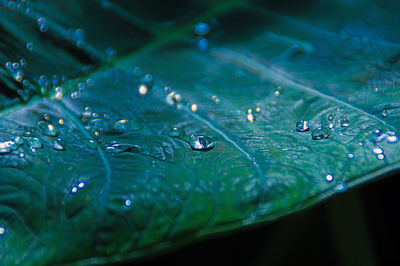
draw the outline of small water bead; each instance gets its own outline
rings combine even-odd
[[[35,137],[31,138],[29,138],[27,139],[27,143],[28,145],[31,150],[34,149],[39,149],[43,147],[43,143],[42,142],[39,138]]]
[[[309,131],[309,122],[305,120],[301,120],[296,123],[296,131],[299,132],[304,132]]]
[[[184,130],[180,128],[174,127],[175,128],[171,128],[168,132],[169,133],[167,133],[169,137],[176,138],[184,136],[185,134]]]
[[[221,100],[220,102],[219,96],[218,98],[216,95],[214,95],[210,98],[215,102],[213,103],[220,104]]]
[[[197,46],[199,50],[206,51],[209,47],[209,41],[207,39],[203,38],[199,39],[197,42]]]
[[[274,93],[275,96],[280,96],[280,94],[279,90],[276,90]]]
[[[148,90],[148,89],[147,85],[143,84],[140,84],[138,87],[138,96],[145,96],[147,94]]]
[[[373,153],[378,154],[382,154],[384,152],[382,148],[378,146],[375,146],[373,149]]]
[[[59,139],[55,141],[53,141],[51,146],[54,150],[59,151],[64,151],[65,149],[65,144]]]
[[[39,126],[42,130],[42,133],[47,136],[54,137],[58,136],[58,130],[54,125],[49,122],[45,121],[39,121]]]
[[[318,127],[312,131],[312,135],[311,135],[313,140],[320,140],[325,139],[329,137],[330,133],[328,129],[324,127]]]
[[[6,228],[2,225],[0,225],[0,236],[4,235],[6,232]]]
[[[212,138],[202,135],[193,135],[193,134],[188,138],[188,142],[193,150],[202,151],[207,151],[212,149],[215,145],[215,143]]]
[[[325,176],[325,180],[329,182],[332,182],[334,180],[334,176],[332,174],[328,174]]]
[[[197,104],[192,104],[190,108],[192,112],[197,112],[198,108]]]
[[[81,95],[80,91],[74,91],[76,92],[72,92],[70,96],[72,100],[73,99],[76,99],[80,97]]]
[[[388,116],[388,111],[387,110],[383,110],[382,113],[382,117],[385,118]]]
[[[383,154],[378,154],[377,157],[377,159],[382,160],[386,159],[385,158],[385,155]]]
[[[143,125],[139,122],[134,121],[126,119],[122,119],[115,121],[114,124],[113,123],[108,131],[107,129],[107,133],[124,133],[132,130],[134,131],[138,131],[142,129],[143,129]],[[103,128],[106,128],[106,126],[103,126]]]
[[[334,123],[330,122],[328,126],[329,129],[333,130],[334,128]]]
[[[73,188],[72,186],[71,193],[75,194],[78,190],[78,188],[74,186]]]
[[[333,121],[336,116],[336,114],[329,114],[328,119],[328,121]]]
[[[125,152],[138,153],[139,153],[140,149],[141,148],[137,145],[125,144],[114,143],[106,147],[106,152],[117,154]]]
[[[78,185],[78,188],[84,188],[85,187],[85,183],[84,182],[80,182]]]
[[[32,42],[28,42],[26,45],[26,48],[29,50],[27,51],[33,52],[33,43]]]
[[[346,118],[345,118],[341,120],[340,123],[341,127],[348,127],[350,124],[350,120]]]
[[[248,109],[247,114],[247,120],[250,122],[254,122],[256,119],[252,112],[252,109]]]
[[[210,29],[209,25],[203,22],[200,22],[198,23],[194,26],[194,30],[195,34],[202,36],[203,35],[207,35],[209,33]]]
[[[262,112],[261,111],[261,108],[260,107],[256,107],[255,111],[258,113]]]
[[[26,157],[25,156],[25,155],[22,151],[20,154],[19,152],[19,157],[22,158]]]
[[[131,200],[127,199],[126,199],[124,203],[125,207],[130,207],[132,204]]]
[[[346,156],[351,159],[354,158],[354,154],[352,153],[350,153]]]
[[[106,52],[106,57],[111,58],[115,57],[116,55],[116,51],[111,47],[109,47],[107,48],[105,54]]]

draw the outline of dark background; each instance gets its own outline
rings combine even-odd
[[[399,174],[392,174],[378,181],[372,182],[338,195],[302,212],[291,215],[274,222],[227,235],[201,241],[169,253],[162,254],[133,263],[139,266],[162,265],[302,265],[354,265],[399,265],[398,255],[400,230],[398,224],[398,200]],[[132,261],[121,265],[132,265]]]

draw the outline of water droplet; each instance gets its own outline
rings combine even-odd
[[[34,149],[39,149],[43,147],[43,143],[42,142],[39,138],[33,137],[34,138],[29,138],[27,139],[27,143],[29,147],[31,150]]]
[[[13,141],[9,140],[10,141],[4,141],[0,142],[0,154],[4,154],[9,153],[14,150],[18,148],[20,146]]]
[[[328,174],[325,176],[325,180],[329,182],[332,182],[334,180],[334,176],[332,174]]]
[[[139,122],[134,121],[126,119],[121,119],[116,121],[115,121],[113,125],[111,127],[109,131],[106,132],[111,133],[118,133],[120,134],[131,131],[138,131],[142,129],[143,127],[141,123]]]
[[[60,140],[53,141],[52,146],[51,146],[54,150],[59,151],[63,151],[65,150],[65,146],[63,142],[59,139]]]
[[[54,137],[58,136],[58,129],[49,121],[45,119],[46,120],[41,120],[38,122],[39,128],[43,129],[42,130],[42,133],[47,136]]]
[[[253,109],[248,109],[247,116],[247,120],[250,122],[254,122],[256,119],[257,118],[253,115],[252,110]]]
[[[2,225],[0,225],[0,236],[4,235],[6,232],[6,228]]]
[[[176,138],[184,136],[185,134],[184,130],[180,128],[175,127],[171,129],[168,132],[168,136],[171,137]]]
[[[188,142],[193,150],[206,151],[211,150],[215,145],[215,143],[212,138],[202,135],[193,135],[193,134],[189,137]]]
[[[126,207],[128,207],[132,205],[132,204],[131,200],[127,199],[126,199],[124,203]]]
[[[347,184],[343,182],[338,182],[335,187],[336,191],[340,193],[345,192],[347,189]]]
[[[85,184],[84,182],[80,182],[78,185],[78,188],[84,188]]]
[[[74,91],[76,92],[72,92],[70,96],[72,100],[73,99],[76,99],[80,97],[81,95],[80,91]]]
[[[305,132],[309,130],[309,122],[305,120],[301,120],[296,123],[296,131],[301,132]]]
[[[385,155],[383,154],[378,154],[377,157],[377,159],[382,160],[386,159],[385,158]]]
[[[143,84],[140,84],[138,87],[138,96],[145,96],[147,94],[148,90],[148,89],[147,85]]]
[[[114,153],[117,154],[125,152],[138,153],[140,149],[141,148],[137,145],[125,144],[114,143],[106,147],[106,152]]]
[[[382,148],[378,146],[376,146],[373,148],[373,152],[376,154],[382,154],[384,152]]]
[[[74,186],[73,188],[72,186],[71,193],[75,194],[78,190],[78,188]]]
[[[328,119],[329,121],[333,121],[333,120],[336,116],[336,114],[329,114]]]
[[[208,49],[209,45],[209,41],[207,39],[203,38],[202,37],[199,41],[198,39],[197,46],[200,50],[205,51]]]
[[[194,30],[195,34],[200,35],[205,35],[209,33],[210,29],[209,25],[203,22],[201,22],[197,23],[194,27]]]
[[[387,110],[383,110],[382,113],[382,117],[385,118],[388,116],[388,111]]]
[[[346,156],[351,159],[354,158],[354,154],[352,153],[350,153]]]
[[[333,130],[334,128],[334,123],[330,122],[328,126],[329,129]]]
[[[214,94],[211,98],[216,104],[220,104],[221,101],[220,101],[219,97],[218,97],[215,95]]]
[[[330,133],[328,129],[324,127],[318,127],[312,131],[312,139],[315,140],[321,140],[329,137]]]
[[[279,90],[276,90],[274,93],[275,96],[280,96],[280,94]]]
[[[25,155],[22,151],[20,154],[19,152],[19,157],[22,158],[26,157],[25,156]]]
[[[348,127],[350,123],[350,120],[346,118],[345,118],[340,121],[341,127]]]
[[[198,108],[197,104],[192,104],[191,107],[191,111],[193,112],[197,112]]]
[[[262,112],[261,111],[261,108],[260,107],[256,107],[255,111],[258,113]]]

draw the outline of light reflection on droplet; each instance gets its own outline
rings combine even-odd
[[[346,156],[349,156],[347,157],[351,159],[354,158],[354,154],[352,153],[350,153]]]
[[[131,200],[128,199],[124,201],[126,202],[124,203],[126,207],[128,207],[132,205],[132,204]]]
[[[71,192],[71,193],[75,194],[78,190],[78,188],[76,187],[72,187]]]
[[[331,174],[327,174],[325,177],[326,181],[331,182],[334,180],[334,176]]]
[[[5,227],[0,225],[0,236],[5,234],[6,230]]]
[[[84,182],[80,182],[78,185],[79,188],[83,188],[85,185],[85,183]]]

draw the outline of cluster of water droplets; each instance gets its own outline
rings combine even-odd
[[[29,0],[1,0],[0,3],[2,5],[10,10],[17,11],[21,11],[26,13],[30,13],[31,9],[31,4]]]

